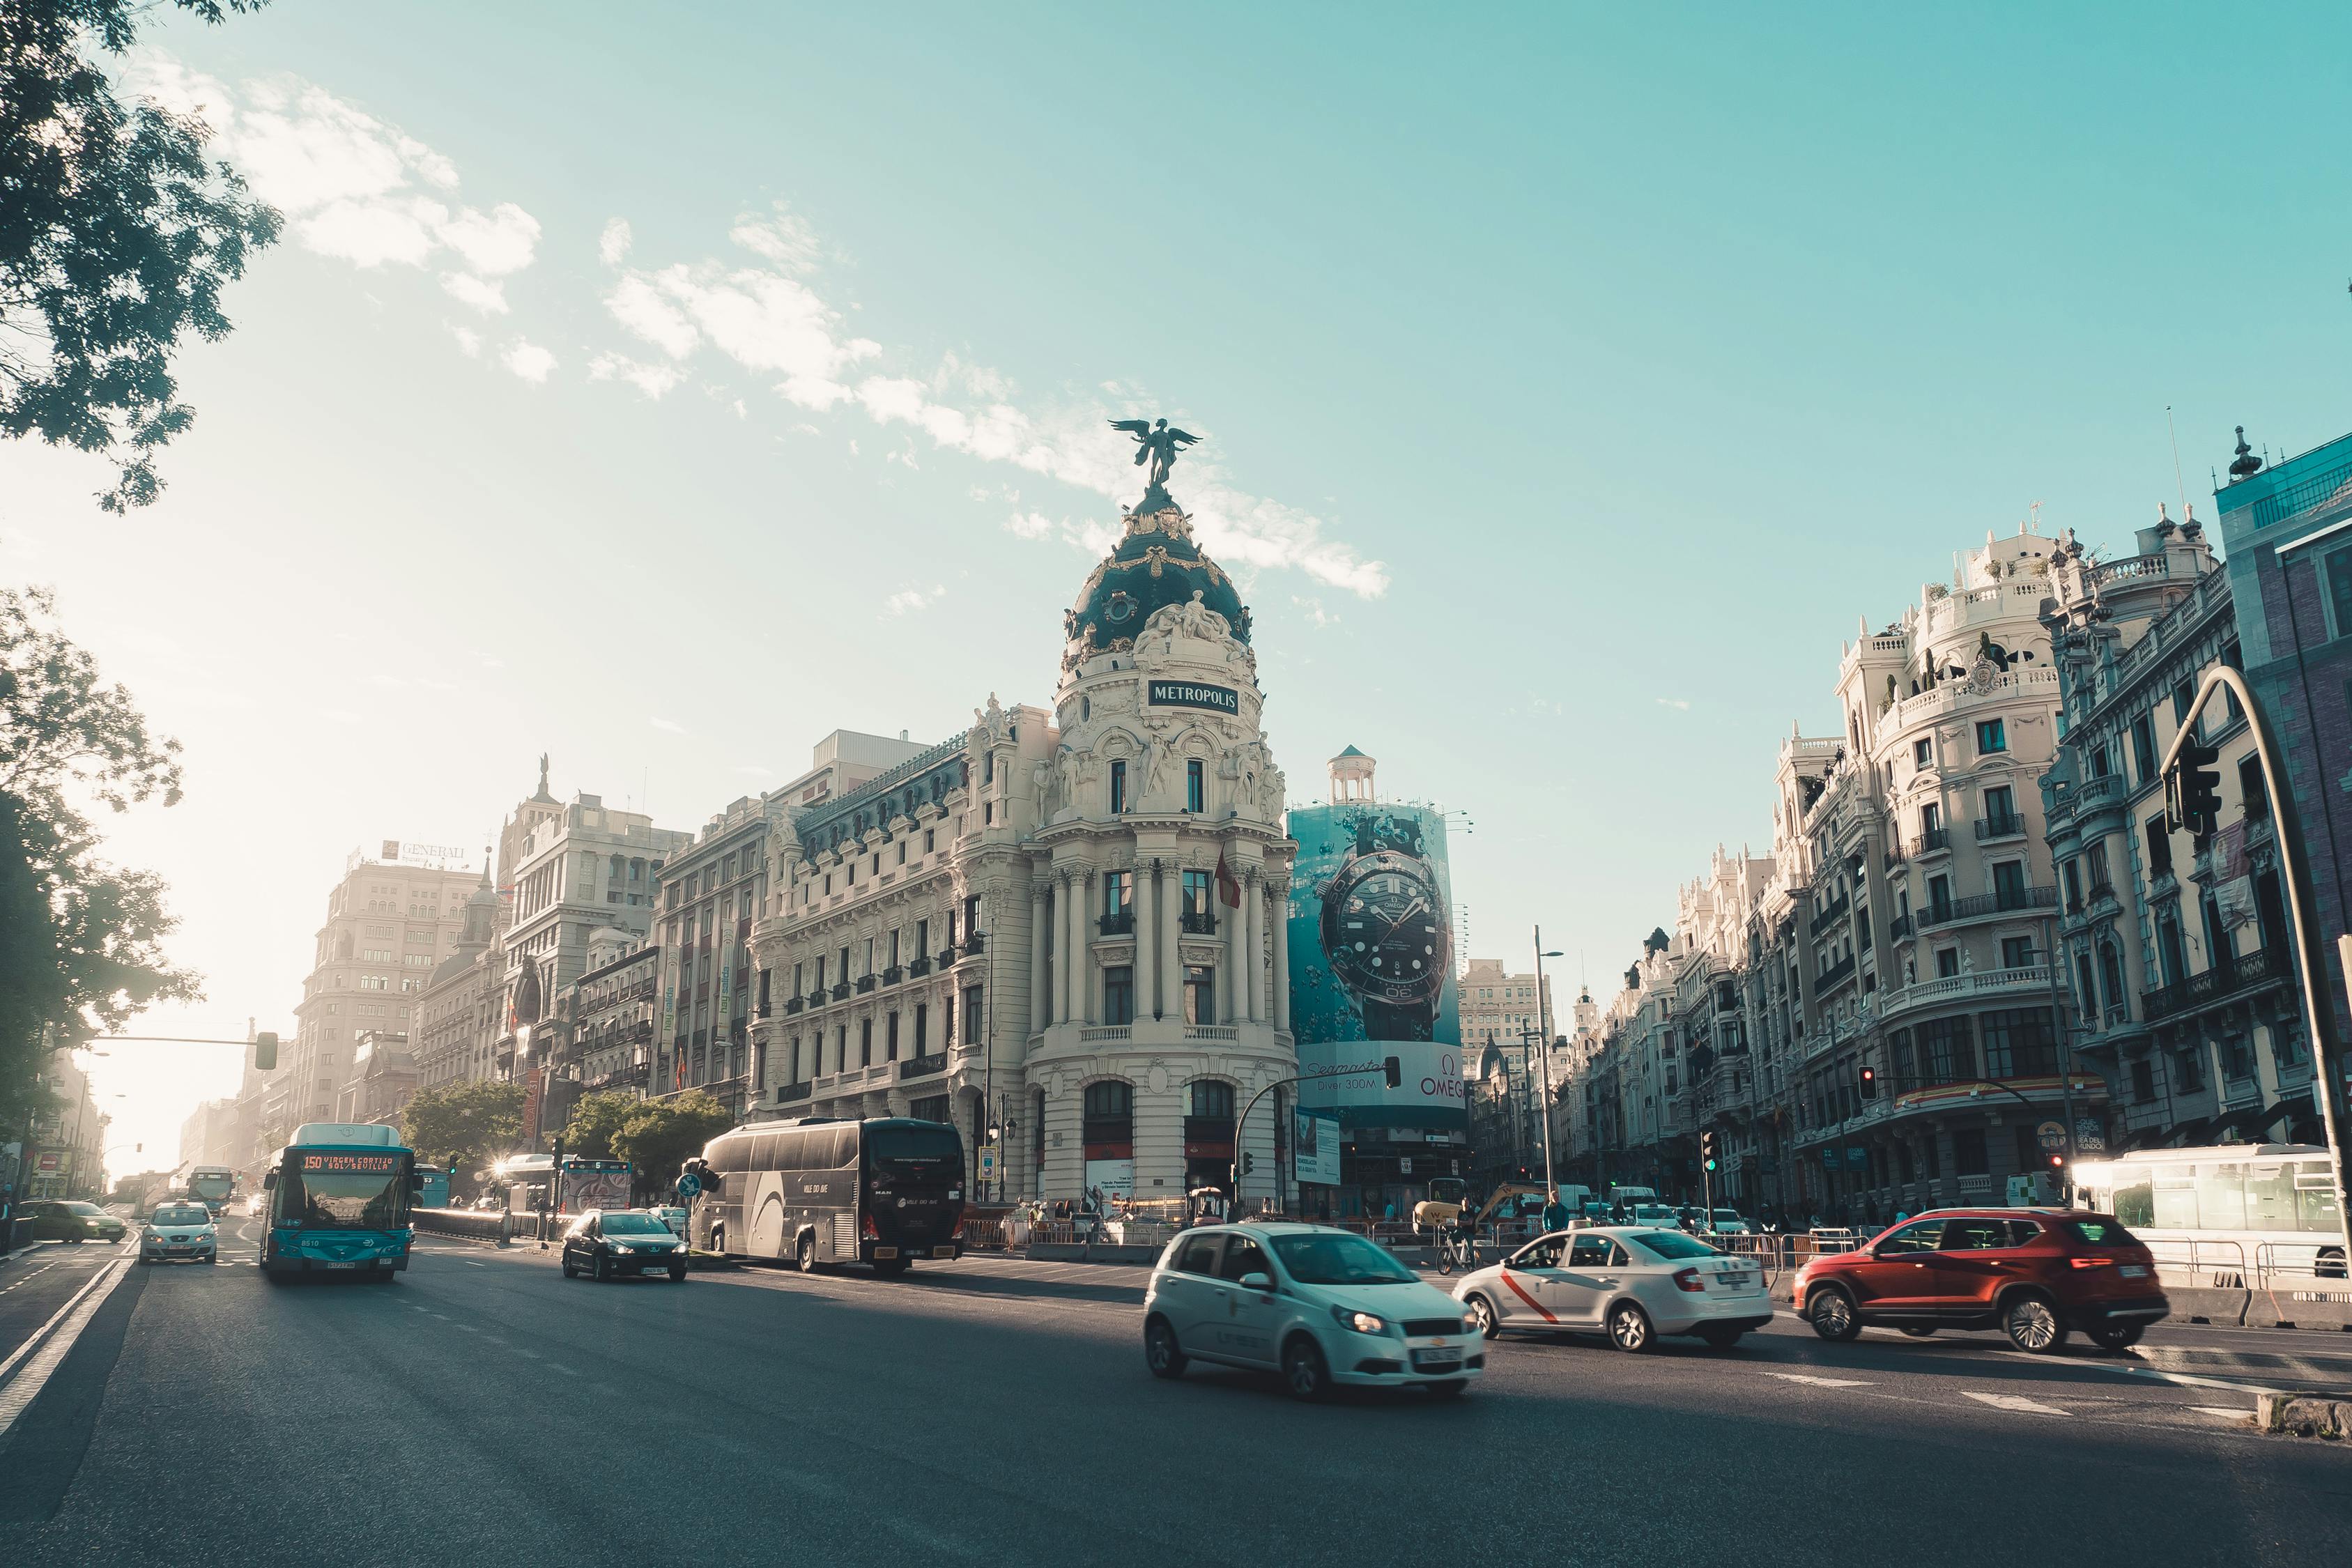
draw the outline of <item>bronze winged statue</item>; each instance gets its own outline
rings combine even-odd
[[[1163,416],[1155,423],[1140,419],[1108,421],[1112,428],[1131,435],[1139,446],[1133,461],[1138,466],[1149,465],[1147,495],[1163,490],[1171,469],[1180,452],[1202,438],[1181,429],[1171,428]]]

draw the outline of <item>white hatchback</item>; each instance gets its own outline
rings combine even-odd
[[[1365,1237],[1328,1226],[1276,1223],[1209,1226],[1181,1232],[1157,1264],[1146,1296],[1144,1331],[1147,1364],[1160,1378],[1179,1377],[1191,1358],[1280,1372],[1290,1393],[1302,1399],[1321,1399],[1336,1385],[1428,1387],[1436,1397],[1458,1396],[1483,1372],[1484,1355],[1474,1321],[1449,1298]]]
[[[1488,1339],[1507,1329],[1544,1331],[1599,1331],[1627,1352],[1647,1352],[1661,1334],[1696,1334],[1716,1349],[1728,1349],[1746,1332],[1770,1321],[1774,1310],[1759,1265],[1752,1259],[1727,1255],[1680,1231],[1630,1226],[1550,1233],[1537,1238],[1500,1263],[1467,1275],[1453,1291]]]

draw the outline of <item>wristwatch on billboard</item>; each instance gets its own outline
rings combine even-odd
[[[1322,888],[1321,938],[1331,972],[1356,999],[1370,1040],[1427,1041],[1433,1039],[1443,986],[1449,972],[1451,925],[1433,868],[1423,851],[1421,827],[1412,818],[1367,814],[1355,820],[1356,840],[1339,869]]]

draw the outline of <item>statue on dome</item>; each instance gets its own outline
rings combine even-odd
[[[1173,505],[1164,489],[1173,462],[1183,448],[1198,442],[1202,438],[1184,430],[1170,427],[1164,416],[1155,423],[1139,419],[1109,421],[1110,427],[1131,436],[1137,443],[1135,466],[1148,466],[1148,489],[1140,510],[1151,510],[1155,500],[1161,505]]]

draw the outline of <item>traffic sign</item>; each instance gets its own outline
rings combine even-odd
[[[992,1147],[983,1147],[979,1152],[979,1178],[982,1181],[993,1181],[996,1175],[997,1151]]]
[[[2066,1140],[2064,1128],[2061,1122],[2054,1121],[2043,1121],[2036,1129],[2037,1139],[2042,1149],[2051,1152],[2061,1152],[2064,1151]]]
[[[677,1183],[677,1191],[681,1197],[690,1199],[698,1194],[701,1190],[701,1184],[698,1175],[691,1172],[681,1173]]]

